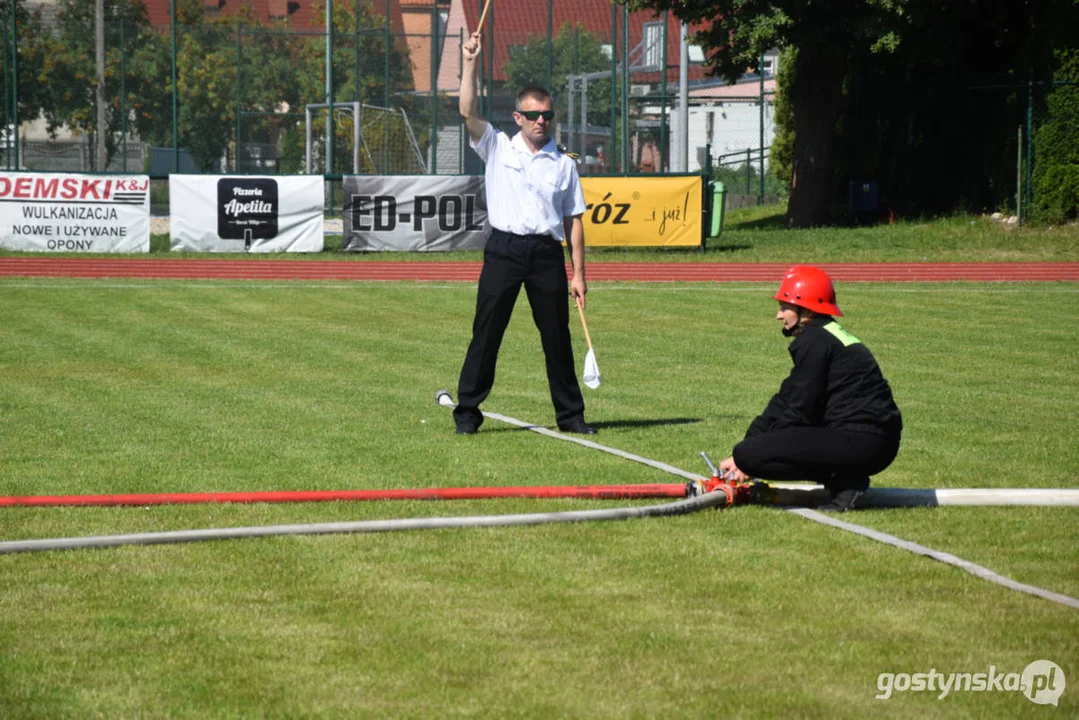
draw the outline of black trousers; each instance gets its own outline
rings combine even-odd
[[[568,284],[565,267],[565,254],[561,244],[549,236],[516,235],[493,229],[484,251],[484,261],[478,285],[476,308],[471,341],[466,354],[458,384],[458,403],[453,413],[457,424],[470,423],[478,427],[483,419],[478,407],[488,396],[493,385],[498,353],[522,284],[525,288],[535,323],[540,333],[551,399],[555,408],[557,424],[563,425],[577,418],[583,418],[584,402],[576,375],[569,328]]]
[[[758,434],[744,440],[734,447],[733,456],[737,467],[751,477],[780,481],[806,480],[820,483],[833,492],[846,489],[865,490],[869,485],[869,477],[886,469],[896,457],[900,442],[900,432],[884,434],[822,427],[792,427]]]

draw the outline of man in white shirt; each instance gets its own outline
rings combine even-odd
[[[479,117],[476,88],[476,62],[480,52],[480,34],[475,32],[462,47],[463,61],[459,108],[475,151],[486,164],[485,179],[490,236],[486,245],[478,290],[472,338],[462,368],[454,417],[458,434],[475,434],[484,419],[478,407],[487,398],[493,384],[498,352],[520,290],[523,283],[542,342],[550,391],[559,430],[592,435],[596,430],[584,422],[584,403],[576,375],[569,329],[568,295],[584,307],[586,294],[583,217],[586,208],[575,161],[561,153],[549,133],[554,116],[550,95],[543,88],[526,88],[517,97],[514,118],[521,131],[511,139]],[[567,283],[563,243],[568,238],[574,277]]]

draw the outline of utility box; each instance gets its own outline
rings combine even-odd
[[[856,224],[873,223],[879,215],[879,181],[868,179],[851,179],[850,184],[850,210],[852,221]]]
[[[179,148],[178,152],[174,152],[173,148],[167,147],[150,147],[150,165],[149,172],[153,174],[166,175],[170,173],[196,174],[200,172],[194,157],[187,148]],[[178,168],[173,167],[174,160],[178,160]]]
[[[709,181],[712,196],[710,237],[719,237],[722,231],[724,219],[726,191],[724,183],[717,181]]]

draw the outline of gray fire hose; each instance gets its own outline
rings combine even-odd
[[[128,545],[172,544],[189,542],[274,536],[389,532],[393,531],[443,529],[450,528],[510,526],[621,520],[684,515],[710,508],[722,508],[730,504],[730,496],[723,492],[713,492],[683,500],[657,505],[596,510],[504,515],[441,517],[226,528],[30,540],[0,542],[0,554],[86,548],[101,548]]]

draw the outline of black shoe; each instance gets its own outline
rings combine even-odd
[[[831,493],[831,499],[829,503],[820,506],[816,509],[823,512],[835,512],[842,513],[855,508],[858,499],[863,493],[862,491],[850,489],[846,489]]]
[[[456,426],[456,434],[461,435],[475,435],[478,429],[476,425],[471,423],[463,423]]]
[[[560,431],[586,435],[592,435],[596,434],[595,428],[585,423],[583,419],[577,419],[558,426]]]

